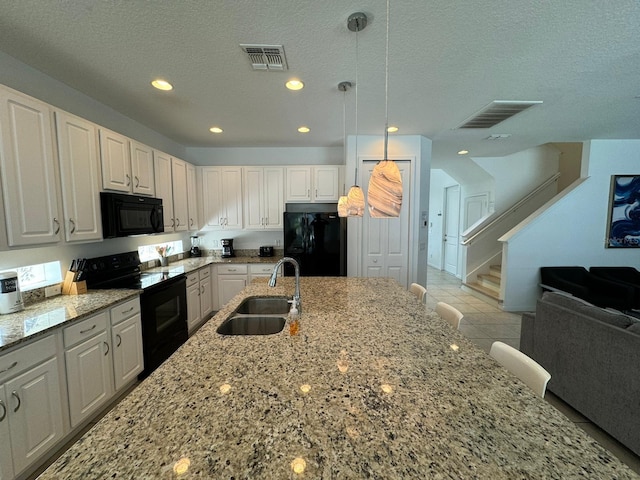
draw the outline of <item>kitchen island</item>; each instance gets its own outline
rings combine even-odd
[[[251,284],[183,345],[180,349],[42,474],[41,479],[164,478],[476,478],[481,479],[546,478],[638,478],[635,474],[572,423],[415,299],[391,279],[301,278],[302,315],[299,334],[291,337],[287,325],[281,333],[265,336],[220,336],[215,329],[248,295],[292,295],[293,278],[280,278],[276,288],[268,288],[266,280]]]

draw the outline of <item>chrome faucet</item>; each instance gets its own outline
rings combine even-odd
[[[295,290],[293,298],[291,302],[292,304],[290,312],[292,313],[295,311],[300,314],[301,303],[300,294],[300,270],[298,262],[294,259],[290,257],[284,257],[278,261],[274,268],[269,281],[269,287],[275,287],[276,285],[278,270],[283,263],[290,263],[294,266],[295,272]]]

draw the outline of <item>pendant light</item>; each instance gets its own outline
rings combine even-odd
[[[343,92],[343,140],[344,158],[347,159],[346,136],[346,93],[351,86],[352,86],[351,82],[345,81],[338,84],[338,90]],[[347,206],[348,198],[345,194],[339,197],[337,206],[338,208],[338,217],[348,217],[348,204]]]
[[[356,77],[355,81],[356,123],[355,173],[354,184],[350,189],[347,196],[347,213],[349,217],[363,217],[365,205],[364,198],[364,193],[358,184],[358,32],[364,29],[367,24],[367,16],[361,12],[357,12],[349,16],[347,25],[349,30],[356,32]]]
[[[387,0],[386,5],[387,14],[386,33],[385,78],[385,120],[384,143],[384,153],[383,160],[374,167],[369,183],[368,194],[368,206],[369,212],[372,218],[384,218],[399,217],[402,200],[402,178],[396,163],[392,161],[388,160],[388,84],[389,44],[389,0]]]

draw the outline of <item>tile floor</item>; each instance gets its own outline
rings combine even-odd
[[[434,309],[437,302],[442,301],[452,305],[464,314],[459,330],[476,345],[488,353],[492,342],[498,340],[519,349],[521,313],[504,312],[496,305],[491,303],[490,299],[484,300],[462,290],[460,280],[454,276],[429,266],[427,276],[427,294],[426,303],[428,308]],[[545,399],[578,426],[595,439],[634,471],[640,475],[640,457],[622,445],[550,392],[546,392]]]

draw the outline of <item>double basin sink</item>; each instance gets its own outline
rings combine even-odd
[[[270,296],[268,297],[248,297],[229,315],[217,329],[217,333],[224,335],[268,335],[278,333],[283,330],[289,310],[290,306],[288,298],[283,296]]]

